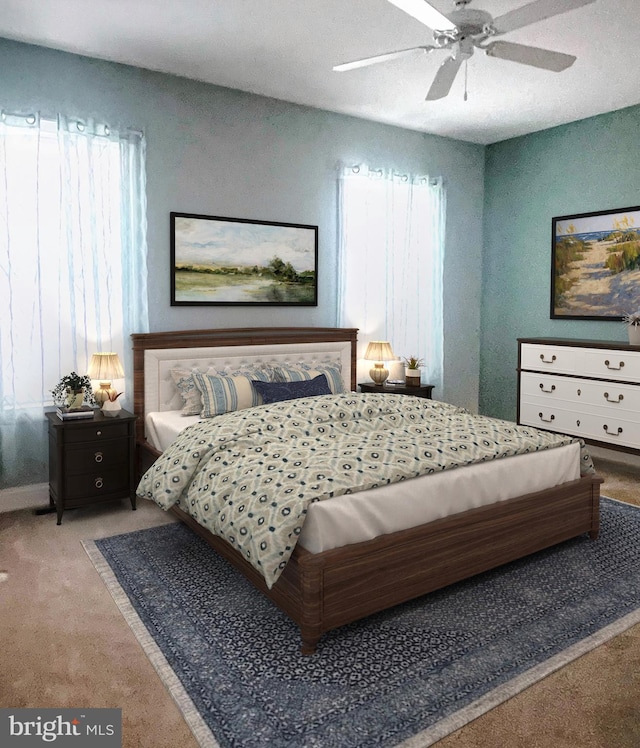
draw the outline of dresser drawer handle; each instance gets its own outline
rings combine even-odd
[[[605,392],[603,397],[609,402],[619,404],[624,398],[623,394],[620,394],[617,399],[609,397],[609,393]]]
[[[608,435],[616,436],[621,435],[623,431],[622,427],[618,427],[617,432],[609,431],[607,424],[604,424],[603,428]]]
[[[97,477],[95,480],[95,487],[96,489],[100,489],[103,487],[104,483],[102,478],[101,477]]]
[[[96,436],[100,436],[102,435],[102,431],[101,430],[97,430],[96,432]]]
[[[551,385],[551,389],[546,389],[545,390],[543,382],[538,385],[542,392],[549,393],[550,393],[554,392],[556,388],[555,385]]]
[[[542,421],[552,423],[555,418],[555,416],[553,414],[549,417],[551,418],[544,418],[542,412],[540,412],[539,415],[539,417]]]
[[[543,363],[553,363],[556,361],[556,357],[554,353],[551,357],[551,359],[545,359],[544,355],[545,355],[543,352],[541,355],[540,353],[540,358]]]
[[[103,453],[101,452],[96,452],[94,455],[94,459],[96,463],[101,463],[103,460]]]
[[[619,370],[623,368],[624,368],[624,363],[622,360],[617,367],[615,366],[610,365],[610,361],[609,360],[605,360],[605,365],[608,369],[613,370]]]

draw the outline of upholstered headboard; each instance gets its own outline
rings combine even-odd
[[[232,371],[248,364],[288,363],[292,364],[302,362],[312,365],[328,361],[340,363],[345,385],[352,390],[356,390],[356,352],[357,330],[352,328],[244,328],[232,329],[164,332],[132,335],[134,358],[134,410],[138,418],[138,439],[144,441],[144,416],[151,411],[180,410],[182,403],[169,371],[173,368],[198,368],[204,371],[209,368]]]

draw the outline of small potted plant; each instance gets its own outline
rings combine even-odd
[[[63,376],[51,393],[56,406],[70,410],[79,410],[84,404],[94,406],[95,402],[92,390],[91,381],[87,375],[80,375],[75,372],[71,372],[70,374]]]
[[[420,386],[421,380],[421,376],[420,367],[424,365],[424,360],[416,356],[411,356],[407,357],[402,357],[406,367],[405,372],[405,382],[407,386]]]
[[[629,342],[634,345],[640,345],[640,312],[627,313],[623,318],[623,322],[627,327]]]

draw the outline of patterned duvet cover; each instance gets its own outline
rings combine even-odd
[[[405,395],[348,393],[304,398],[251,408],[206,419],[185,429],[144,475],[136,492],[167,509],[179,501],[202,525],[229,542],[262,574],[270,588],[278,579],[296,545],[310,503],[391,483],[462,466],[565,445],[580,440],[493,418],[478,416],[448,404]],[[593,463],[581,441],[581,474],[594,472]]]

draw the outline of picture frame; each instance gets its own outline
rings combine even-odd
[[[629,313],[640,310],[640,206],[553,217],[552,224],[551,297],[550,315],[552,319],[569,319],[622,321]]]
[[[318,306],[317,272],[318,268],[318,227],[310,225],[170,212],[171,286],[171,306]]]

